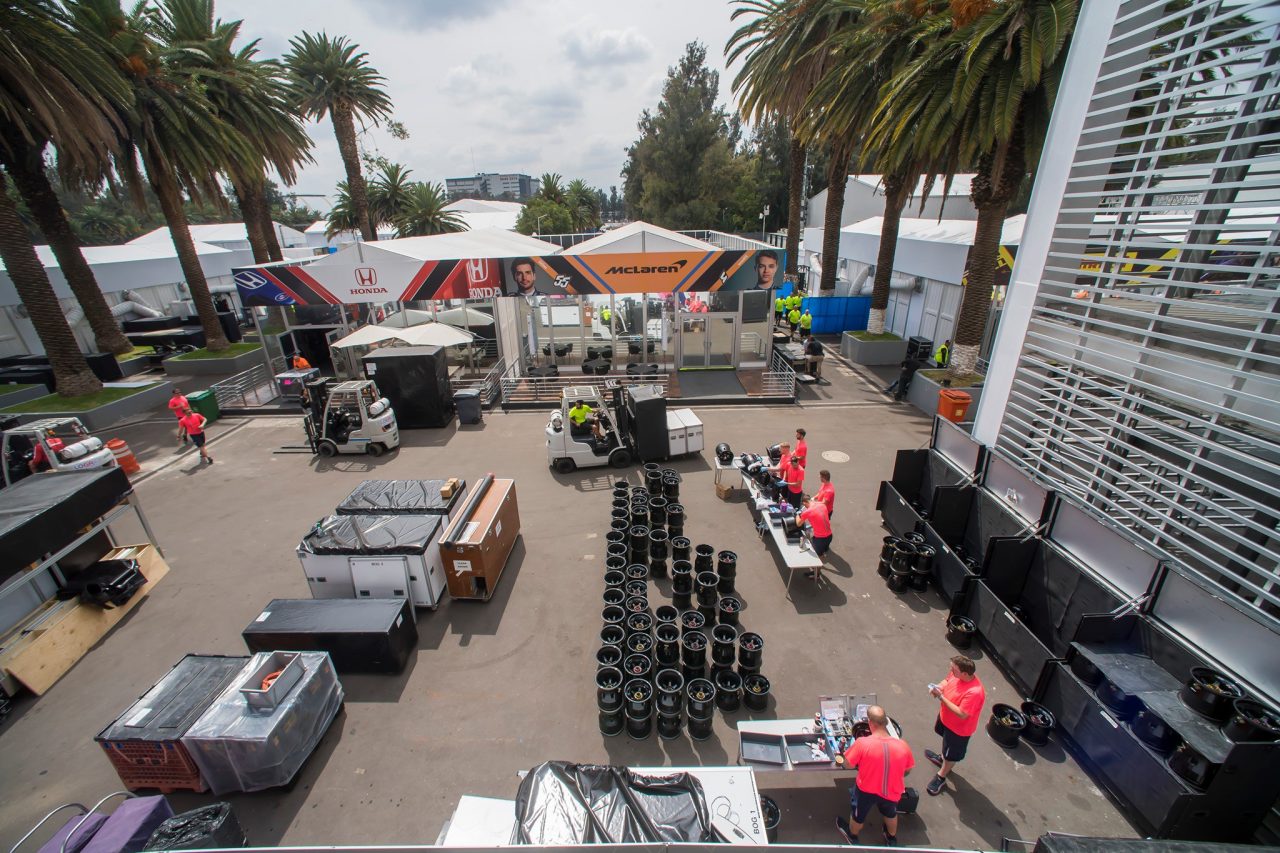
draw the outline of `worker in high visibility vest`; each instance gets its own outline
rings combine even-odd
[[[807,337],[810,335],[812,324],[812,317],[808,309],[806,308],[799,318],[801,337]]]
[[[799,309],[795,307],[790,309],[787,317],[790,328],[791,336],[794,338],[799,328],[801,317],[801,313]]]
[[[788,309],[799,309],[802,304],[802,298],[798,293],[794,292],[789,296],[787,298],[787,305]]]
[[[949,362],[951,342],[948,338],[943,344],[938,347],[934,354],[934,359],[936,364],[939,368],[948,366]]]
[[[783,296],[778,296],[775,300],[774,305],[775,321],[775,325],[780,326],[783,322],[787,307],[786,300]]]
[[[601,309],[601,319],[606,328],[610,328],[610,322],[612,314],[610,309],[607,306]]]

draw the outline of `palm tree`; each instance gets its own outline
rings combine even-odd
[[[557,173],[545,173],[541,176],[539,188],[535,195],[548,201],[559,204],[565,204],[565,193],[562,184],[562,176]]]
[[[600,226],[599,195],[581,179],[574,179],[569,185],[565,193],[565,203],[569,209],[573,224],[574,231],[583,232],[596,229]]]
[[[336,186],[335,201],[327,217],[326,238],[331,239],[338,234],[349,231],[359,231],[359,223],[346,182],[339,181]]]
[[[408,178],[413,172],[396,162],[383,163],[378,175],[372,181],[369,194],[371,216],[375,223],[396,223],[408,208],[415,183]]]
[[[51,143],[58,148],[60,164],[68,174],[94,172],[109,158],[118,138],[117,107],[130,103],[131,93],[90,34],[80,32],[57,5],[47,0],[24,0],[0,6],[0,67],[7,69],[0,77],[0,160],[58,261],[59,267],[88,320],[98,351],[123,354],[132,348],[115,320],[92,271],[80,250],[80,244],[47,174],[44,152]]]
[[[830,38],[848,23],[849,10],[824,0],[741,0],[731,17],[753,16],[732,35],[726,47],[728,62],[743,58],[743,67],[734,78],[733,87],[740,97],[740,110],[745,119],[759,121],[769,113],[787,122],[793,133],[789,167],[788,225],[788,273],[794,276],[798,262],[804,162],[808,145],[820,144],[831,151],[822,253],[824,263],[820,289],[834,288],[840,224],[848,167],[857,139],[844,136],[823,137],[798,132],[797,125],[808,108],[811,91],[833,62]]]
[[[814,85],[802,121],[806,131],[816,136],[865,138],[884,85],[913,57],[921,54],[938,22],[938,10],[946,10],[945,0],[904,5],[900,0],[830,0],[832,8],[843,10],[845,25],[832,35],[829,46],[835,57],[823,78]],[[934,172],[955,166],[922,145],[923,139],[910,134],[902,138],[895,149],[879,150],[864,145],[859,165],[862,170],[875,165],[881,173],[885,202],[867,331],[872,334],[883,334],[901,217],[908,200],[922,176],[926,175],[922,204],[935,180]],[[946,153],[955,154],[953,145]]]
[[[933,30],[930,45],[919,57],[907,64],[885,88],[874,119],[873,139],[887,148],[899,147],[907,135],[930,141],[933,152],[977,162],[970,196],[978,212],[967,280],[954,333],[949,372],[957,378],[974,372],[986,323],[997,265],[1000,237],[1008,205],[1027,175],[1027,165],[1039,156],[1078,9],[1078,0],[989,0],[956,5],[947,32],[925,18],[922,25]]]
[[[448,202],[444,189],[440,184],[424,182],[414,184],[410,187],[406,205],[395,222],[400,236],[425,236],[456,232],[467,230],[465,224],[457,212],[444,209]]]
[[[383,89],[384,78],[366,62],[367,53],[357,53],[357,47],[344,37],[331,38],[322,32],[317,36],[306,32],[290,41],[292,49],[284,60],[292,75],[295,102],[305,117],[320,120],[330,114],[347,177],[347,184],[361,234],[366,241],[375,241],[377,223],[371,219],[367,189],[361,171],[355,128],[356,118],[376,124],[391,116],[392,102]]]
[[[249,141],[220,116],[206,89],[219,78],[206,46],[182,42],[164,44],[156,35],[184,32],[184,19],[192,10],[178,0],[161,0],[157,6],[139,6],[126,16],[116,0],[68,0],[67,6],[75,20],[109,46],[110,55],[132,88],[136,106],[122,114],[129,154],[116,160],[116,168],[132,189],[137,202],[142,203],[141,180],[132,151],[137,150],[145,176],[167,222],[186,284],[199,315],[209,351],[220,351],[228,348],[191,235],[183,202],[184,189],[194,202],[222,199],[217,177],[220,170],[250,167],[262,161]]]
[[[57,392],[64,396],[75,396],[98,392],[103,386],[90,369],[68,324],[56,295],[7,189],[7,182],[0,172],[0,256],[34,327],[52,367]]]

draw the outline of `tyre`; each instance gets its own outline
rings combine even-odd
[[[335,457],[338,453],[338,449],[335,443],[326,439],[319,442],[318,448],[318,452],[320,456],[327,458]]]
[[[380,457],[385,454],[386,449],[384,445],[372,442],[367,445],[366,450],[367,454],[372,457]]]
[[[616,469],[620,469],[629,466],[633,460],[630,451],[625,448],[616,448],[609,454],[609,465]]]
[[[572,459],[566,458],[560,458],[555,461],[553,465],[555,471],[559,473],[566,474],[573,472],[576,468],[576,464]]]

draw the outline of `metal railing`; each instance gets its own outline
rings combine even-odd
[[[279,392],[273,376],[262,363],[211,385],[209,390],[213,391],[220,409],[232,407],[246,407],[266,405],[279,397]]]
[[[497,362],[481,377],[459,378],[451,379],[451,385],[454,390],[479,390],[482,404],[486,406],[492,406],[501,396],[503,375],[508,370],[504,359],[499,358]]]
[[[762,373],[761,395],[766,396],[783,396],[794,399],[795,395],[796,375],[795,371],[781,352],[775,350],[771,356],[770,370]]]
[[[669,387],[669,377],[665,374],[640,376],[618,375],[607,376],[571,375],[547,377],[534,377],[516,374],[512,369],[500,378],[503,406],[545,402],[551,405],[558,405],[562,397],[562,390],[567,387],[592,387],[607,395],[609,382],[620,382],[623,386],[636,385],[660,385],[665,389]]]
[[[760,240],[708,229],[702,230],[690,230],[677,232],[727,250],[758,250],[767,248],[771,245]],[[783,245],[785,245],[785,235],[783,235]]]

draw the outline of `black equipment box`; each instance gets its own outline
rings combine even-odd
[[[933,351],[933,343],[932,339],[921,336],[912,336],[908,340],[907,360],[914,359],[926,360],[930,359]]]
[[[342,673],[362,672],[395,674],[402,671],[417,644],[418,634],[409,599],[318,600],[302,599],[277,599],[270,602],[262,613],[241,633],[250,652],[277,651],[323,651],[329,653],[337,670]]]
[[[637,385],[624,388],[622,404],[617,410],[621,419],[620,429],[630,436],[638,459],[644,462],[667,459],[670,454],[669,432],[667,422],[667,403],[660,385]]]
[[[29,477],[0,491],[0,583],[75,538],[75,532],[88,526],[108,512],[133,491],[122,469],[114,467],[95,471],[50,473]]]
[[[418,346],[414,347],[389,347],[374,351],[362,359],[365,377],[374,380],[381,394],[390,400],[399,428],[422,428],[447,426],[453,421],[454,405],[446,360],[446,349],[436,346]]]
[[[66,586],[57,594],[59,598],[65,600],[78,597],[87,603],[95,604],[107,609],[124,604],[148,581],[143,574],[138,561],[130,559],[114,559],[100,561],[80,572],[67,578]]]
[[[98,743],[126,743],[132,741],[163,742],[178,742],[181,738],[247,664],[249,657],[187,655],[130,707],[95,737]]]
[[[120,326],[126,334],[181,328],[184,324],[183,317],[163,316],[162,317],[144,318],[123,321]]]

